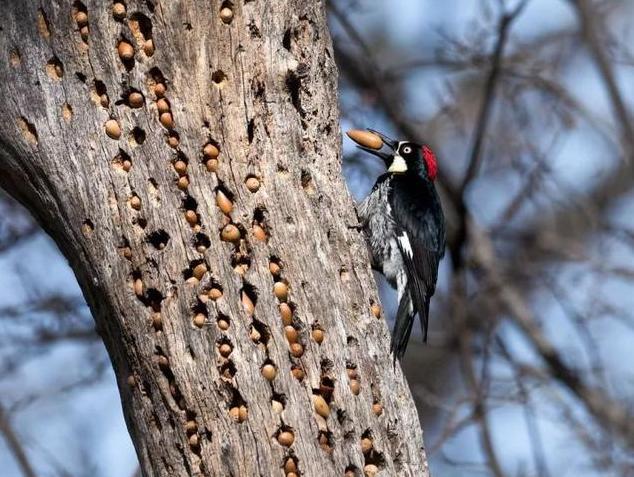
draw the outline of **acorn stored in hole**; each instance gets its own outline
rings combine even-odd
[[[305,375],[304,370],[299,367],[293,367],[291,371],[291,373],[293,376],[295,378],[300,381],[301,381],[304,379]]]
[[[275,282],[273,289],[274,294],[280,301],[284,302],[287,300],[288,296],[288,287],[284,282],[278,281],[279,282]]]
[[[219,328],[223,331],[225,331],[229,329],[229,325],[228,321],[225,320],[221,318],[222,319],[218,319],[217,324]]]
[[[284,410],[284,406],[283,405],[280,401],[274,400],[272,400],[271,405],[272,409],[274,413],[279,414]]]
[[[140,210],[141,208],[141,200],[137,195],[133,195],[130,199],[130,206],[135,210]]]
[[[218,347],[220,355],[226,358],[227,357],[231,354],[232,350],[232,348],[230,344],[226,343],[223,343]]]
[[[382,414],[383,410],[383,406],[379,403],[373,403],[372,408],[373,413],[378,416],[379,416]]]
[[[233,204],[230,199],[226,196],[222,190],[218,190],[216,194],[216,203],[218,207],[224,214],[229,215],[233,209]]]
[[[356,142],[358,144],[362,146],[377,150],[383,146],[383,142],[381,138],[377,135],[369,131],[363,130],[351,130],[346,132],[349,138]]]
[[[159,98],[164,96],[166,92],[166,87],[164,83],[156,83],[153,88],[154,94]]]
[[[302,356],[304,351],[304,350],[303,346],[299,343],[292,343],[290,346],[290,351],[292,356],[298,358]]]
[[[201,328],[205,325],[206,319],[205,315],[201,313],[197,313],[194,317],[193,321],[195,325],[199,328]]]
[[[170,106],[168,101],[164,98],[159,98],[156,103],[158,110],[158,112],[162,114],[162,113],[169,112],[170,110]]]
[[[188,188],[190,183],[188,177],[186,176],[182,176],[178,178],[177,185],[179,189],[184,191]]]
[[[284,466],[284,470],[286,474],[293,473],[291,472],[296,473],[298,469],[295,461],[293,458],[289,457],[285,462]]]
[[[250,192],[254,193],[258,191],[260,187],[260,180],[253,176],[251,176],[246,179],[245,184],[247,188]]]
[[[377,466],[373,464],[369,464],[364,467],[364,476],[367,477],[374,477],[378,474],[379,470]]]
[[[225,7],[220,10],[220,11],[219,15],[222,21],[227,24],[231,22],[233,18],[233,12],[231,8]]]
[[[208,293],[209,298],[215,301],[221,297],[222,297],[223,293],[222,292],[219,288],[214,287],[210,289]]]
[[[288,325],[284,327],[285,335],[289,343],[296,343],[299,335],[298,334],[297,330],[292,326]]]
[[[277,262],[271,261],[269,264],[269,270],[272,275],[278,277],[281,271],[281,268],[279,264]]]
[[[161,113],[159,119],[162,125],[167,129],[173,129],[174,125],[174,123],[172,115],[170,112],[163,112],[165,113]]]
[[[358,380],[354,379],[353,378],[350,382],[350,388],[352,392],[354,395],[358,395],[360,392],[360,384]]]
[[[185,430],[188,435],[190,435],[198,431],[198,427],[194,420],[188,420],[185,425]]]
[[[240,240],[241,234],[239,229],[235,225],[231,224],[227,224],[221,231],[221,240],[229,242],[236,242]]]
[[[372,313],[375,317],[376,318],[380,318],[381,314],[381,308],[379,304],[374,303],[371,305],[371,309]]]
[[[293,315],[291,307],[286,303],[281,303],[279,307],[281,318],[282,316],[282,321],[285,326],[291,325],[292,323],[292,317]]]
[[[105,124],[105,129],[106,133],[111,139],[118,140],[120,137],[122,132],[119,123],[114,119],[109,119]]]
[[[248,294],[244,291],[242,291],[241,297],[243,306],[248,315],[251,316],[253,315],[255,310],[255,306],[252,300]]]
[[[74,17],[76,22],[80,27],[86,25],[88,22],[88,16],[86,12],[82,11],[77,11]]]
[[[171,134],[168,138],[168,145],[173,148],[176,148],[179,144],[179,139],[177,135]]]
[[[152,39],[148,39],[144,42],[143,46],[143,50],[145,54],[145,55],[149,57],[153,55],[155,50],[154,45],[154,43]]]
[[[264,377],[269,381],[273,381],[275,378],[277,374],[277,370],[273,364],[267,363],[261,368],[261,372]]]
[[[187,222],[192,226],[198,223],[198,217],[195,211],[191,210],[187,210],[185,213],[185,217]]]
[[[210,172],[215,172],[218,170],[219,162],[217,159],[210,159],[205,162],[206,169]]]
[[[205,145],[203,149],[203,153],[206,158],[213,159],[217,158],[219,155],[219,151],[217,147],[213,144],[209,143]]]
[[[294,434],[290,431],[283,431],[278,435],[277,439],[280,444],[286,447],[290,447],[294,442]]]
[[[361,439],[361,449],[363,454],[366,454],[372,450],[373,444],[372,440],[368,437],[365,437]]]
[[[258,224],[254,224],[252,228],[253,234],[255,238],[261,241],[265,241],[267,239],[267,235],[266,232],[263,227],[262,227]]]
[[[192,271],[192,275],[199,280],[202,280],[203,277],[208,270],[206,265],[204,263],[200,263],[196,265]]]
[[[123,61],[127,61],[133,59],[134,55],[134,49],[131,44],[124,40],[123,40],[118,43],[117,49],[119,56]]]
[[[175,171],[179,174],[185,174],[187,171],[187,163],[181,160],[176,160],[178,161],[174,162],[174,167]]]
[[[312,331],[312,336],[315,342],[319,344],[323,343],[324,335],[324,331],[320,328],[314,328]]]
[[[134,291],[137,296],[143,296],[144,287],[143,282],[140,278],[136,278],[138,279],[135,279],[133,285]]]
[[[144,98],[142,94],[138,92],[134,91],[136,92],[131,92],[128,96],[128,105],[132,108],[139,108],[143,106],[144,102]]]
[[[120,20],[124,18],[126,14],[126,8],[124,4],[120,2],[117,2],[113,4],[112,11],[114,18]]]
[[[327,403],[325,399],[320,395],[315,394],[313,397],[313,402],[315,411],[321,416],[327,419],[330,413],[330,408]]]

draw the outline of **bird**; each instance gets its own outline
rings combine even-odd
[[[423,333],[423,341],[427,342],[430,300],[435,291],[439,264],[444,255],[446,242],[445,221],[440,199],[435,186],[438,168],[436,157],[428,145],[407,141],[397,141],[371,128],[366,131],[351,131],[348,135],[359,144],[357,147],[382,159],[388,171],[378,177],[370,193],[358,206],[357,211],[361,229],[369,250],[372,268],[384,275],[388,282],[398,292],[398,306],[390,347],[395,359],[401,360],[405,353],[417,313]]]

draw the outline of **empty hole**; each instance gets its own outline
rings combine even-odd
[[[146,138],[146,134],[144,130],[139,127],[135,127],[131,132],[131,140],[138,145],[142,145],[145,142]]]
[[[136,39],[139,44],[147,40],[152,40],[152,22],[147,16],[140,12],[135,12],[130,16],[129,27]]]
[[[38,141],[38,137],[36,128],[35,128],[34,124],[30,123],[25,117],[21,117],[17,119],[17,125],[24,137],[28,142],[32,144],[37,145]]]
[[[249,122],[247,127],[248,141],[250,145],[253,142],[255,126],[254,119],[252,118]]]
[[[236,375],[237,371],[235,364],[231,361],[228,361],[224,363],[218,368],[218,370],[220,374],[224,379],[231,380]]]
[[[146,236],[146,241],[152,245],[156,249],[160,250],[164,249],[169,241],[170,237],[168,233],[162,229],[157,230],[151,233]]]
[[[196,211],[197,209],[197,201],[192,197],[188,195],[183,199],[182,206],[184,210],[191,210]]]
[[[86,75],[80,72],[75,72],[75,75],[78,80],[83,83],[85,83],[87,79]]]
[[[85,219],[83,223],[81,228],[82,234],[86,237],[87,237],[91,236],[94,230],[94,226],[93,222],[89,219]]]
[[[112,163],[113,167],[123,170],[125,172],[129,172],[132,166],[131,158],[127,153],[120,149],[119,148],[119,153],[113,158]]]
[[[289,51],[291,50],[291,30],[289,27],[284,33],[282,41],[282,44],[285,49]]]
[[[208,249],[211,245],[211,242],[208,236],[203,233],[197,233],[194,238],[194,247],[201,253]]]
[[[221,70],[216,70],[212,75],[212,82],[213,82],[215,86],[220,88],[224,86],[225,82],[227,81],[227,77],[225,73]]]
[[[267,325],[257,319],[253,319],[252,324],[252,328],[256,331],[259,336],[259,342],[267,346],[271,336],[270,331]]]

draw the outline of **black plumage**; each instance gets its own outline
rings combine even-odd
[[[379,156],[385,161],[388,171],[378,178],[370,194],[363,200],[358,209],[359,217],[370,252],[373,268],[382,273],[390,284],[398,290],[399,304],[392,337],[392,351],[397,359],[404,355],[416,314],[419,315],[425,342],[427,338],[430,300],[435,291],[439,263],[445,252],[445,231],[444,218],[439,198],[434,185],[436,170],[435,158],[428,147],[405,141],[396,142],[381,134],[384,143],[392,149],[389,153],[362,148],[367,151]]]

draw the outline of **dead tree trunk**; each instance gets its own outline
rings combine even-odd
[[[39,2],[23,0],[5,3],[0,21],[0,104],[4,119],[0,125],[0,185],[25,204],[52,236],[73,267],[109,353],[117,376],[126,420],[145,476],[226,475],[242,476],[374,474],[376,465],[382,475],[428,475],[416,409],[399,367],[393,368],[386,324],[379,316],[377,293],[356,221],[353,205],[342,178],[336,75],[323,4],[301,0],[256,0],[222,3],[218,0],[130,0],[114,3],[95,0]]]

